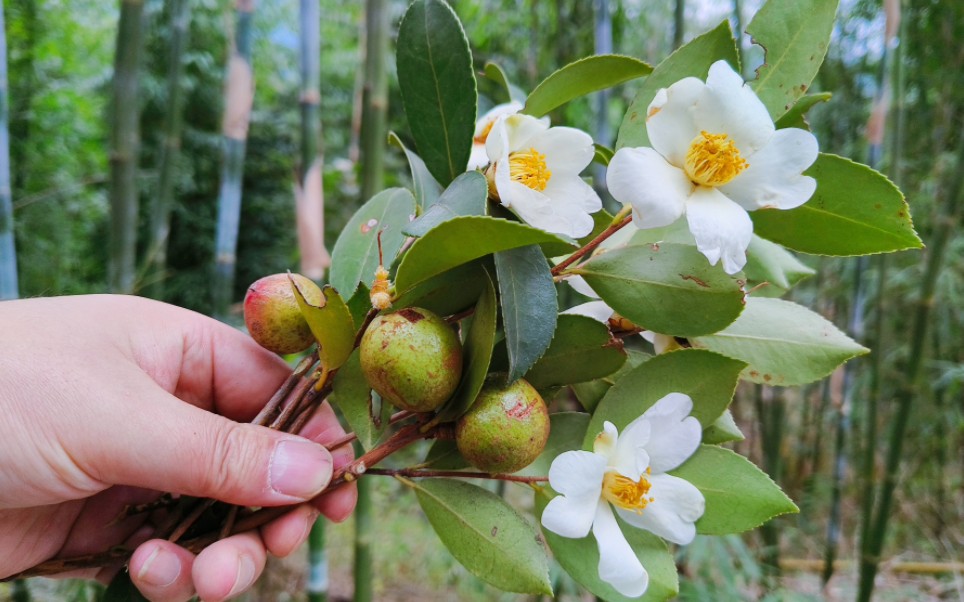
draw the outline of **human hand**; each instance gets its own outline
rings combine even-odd
[[[320,444],[345,434],[328,405],[323,406],[300,433],[309,439],[247,424],[291,371],[282,360],[234,329],[188,310],[136,297],[101,295],[0,302],[0,332],[3,338],[0,389],[0,577],[12,575],[48,559],[99,552],[118,544],[138,546],[128,565],[133,582],[151,601],[178,601],[197,595],[208,601],[225,600],[247,589],[263,571],[267,551],[282,557],[301,545],[319,512],[335,522],[347,518],[356,500],[355,486],[344,486],[254,531],[230,536],[196,554],[165,540],[148,540],[152,531],[145,514],[114,521],[126,506],[156,499],[162,491],[211,498],[246,506],[278,506],[310,501],[327,486],[333,470],[352,461],[351,446],[343,446],[331,454]],[[106,579],[117,570],[116,566],[83,574]]]

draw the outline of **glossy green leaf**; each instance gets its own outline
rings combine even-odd
[[[728,276],[720,266],[710,266],[703,255],[692,245],[668,244],[632,246],[613,249],[594,257],[580,267],[568,271],[582,276],[598,295],[617,312],[639,326],[657,333],[686,337],[717,332],[733,322],[743,310],[742,274]]]
[[[540,537],[534,528],[514,509],[501,498],[486,489],[464,482],[447,479],[427,479],[411,483],[423,511],[439,537],[455,558],[477,577],[505,591],[523,593],[552,595],[552,591],[548,576],[548,559]]]
[[[912,225],[909,208],[900,190],[882,174],[866,166],[835,155],[822,154],[806,173],[817,180],[817,188],[812,198],[802,206],[787,211],[773,209],[750,212],[756,234],[793,250],[819,255],[848,256],[890,252],[907,249],[922,248],[922,243]]]
[[[717,444],[734,441],[742,441],[746,438],[737,425],[731,412],[728,408],[724,413],[711,424],[704,429],[702,442],[705,444]]]
[[[560,454],[566,451],[581,449],[582,444],[590,419],[589,414],[578,412],[558,412],[550,414],[550,431],[549,438],[541,454],[529,465],[515,474],[525,476],[546,476],[553,460]]]
[[[409,248],[398,269],[395,282],[397,290],[402,293],[431,277],[468,262],[495,252],[545,242],[561,242],[559,237],[517,222],[485,216],[465,216],[452,219],[426,233]]]
[[[389,143],[395,145],[403,151],[409,164],[412,179],[413,193],[419,207],[429,207],[437,201],[442,192],[442,188],[429,171],[421,157],[407,148],[395,132],[389,132],[388,137]]]
[[[390,403],[383,403],[371,389],[361,370],[359,352],[355,350],[344,365],[339,370],[334,379],[332,393],[328,400],[341,412],[348,424],[349,430],[356,434],[361,445],[366,451],[372,448],[387,428],[391,413]]]
[[[488,186],[485,176],[479,171],[468,171],[457,177],[442,193],[435,204],[428,208],[426,212],[406,227],[404,232],[411,236],[422,236],[427,232],[443,222],[456,217],[470,215],[484,215],[488,194]]]
[[[529,94],[522,112],[537,117],[542,117],[554,109],[578,97],[648,75],[653,71],[652,67],[644,62],[629,56],[608,54],[589,56],[569,64],[556,71],[544,80]]]
[[[418,153],[435,179],[444,186],[466,170],[474,134],[477,106],[477,92],[470,48],[461,24],[453,10],[443,0],[416,0],[409,7],[400,23],[396,47],[396,66],[402,100]]]
[[[710,66],[717,60],[725,59],[734,67],[740,65],[735,44],[728,21],[723,21],[720,25],[708,32],[697,37],[677,50],[657,65],[641,86],[624,117],[617,136],[616,150],[626,147],[650,146],[648,135],[645,124],[649,106],[659,89],[668,87],[677,81],[690,76],[705,80]]]
[[[319,345],[319,358],[322,366],[328,370],[337,369],[347,360],[353,349],[356,332],[353,318],[344,300],[330,285],[324,286],[322,290],[324,301],[322,307],[309,304],[296,282],[289,273],[289,279],[301,312],[308,324],[314,337]]]
[[[485,381],[491,360],[497,330],[497,303],[495,289],[488,275],[483,271],[483,287],[477,303],[463,344],[463,359],[462,378],[458,388],[452,398],[439,413],[441,422],[456,419],[468,410],[474,402]]]
[[[571,388],[580,404],[588,412],[594,412],[598,404],[609,390],[623,375],[652,357],[650,354],[632,349],[625,349],[628,358],[621,368],[611,375],[591,381],[572,385]]]
[[[346,303],[349,310],[352,316],[354,324],[358,327],[365,323],[366,316],[372,309],[370,297],[370,292],[367,286],[360,284],[355,293]]]
[[[585,382],[612,374],[622,366],[626,359],[622,341],[613,337],[605,325],[591,318],[578,315],[560,315],[554,336],[549,347],[543,355],[525,375],[527,381],[538,389],[554,386]]]
[[[805,95],[799,98],[790,110],[776,121],[776,127],[780,129],[792,127],[808,130],[809,132],[810,128],[806,120],[806,115],[809,110],[818,103],[829,101],[833,95],[829,92]]]
[[[807,90],[822,64],[827,51],[834,22],[838,0],[768,0],[756,14],[747,28],[753,42],[763,47],[765,51],[765,62],[757,70],[757,77],[751,85],[775,121],[784,115]]]
[[[390,188],[375,195],[356,212],[342,231],[333,249],[329,283],[345,298],[352,297],[360,282],[370,287],[379,262],[377,235],[381,230],[384,265],[390,265],[405,240],[403,229],[409,222],[416,212],[415,199],[408,190],[400,188]]]
[[[499,289],[504,331],[509,361],[508,382],[513,382],[528,372],[548,348],[556,329],[558,301],[554,283],[547,260],[538,246],[533,245],[496,252],[494,256]]]
[[[414,307],[427,309],[441,316],[448,316],[470,308],[476,303],[483,290],[488,277],[480,261],[474,261],[456,267],[426,280],[410,289],[395,300],[394,308]]]
[[[782,386],[800,385],[818,380],[829,374],[840,364],[853,357],[869,352],[839,330],[825,318],[800,305],[780,299],[749,297],[745,311],[734,323],[721,332],[693,339],[694,345],[746,362],[745,378],[754,382]]]
[[[472,468],[468,461],[461,455],[454,440],[435,440],[430,448],[422,464],[426,468],[430,468],[434,470],[459,470]]]
[[[755,289],[754,295],[772,297],[778,297],[802,280],[814,274],[815,270],[805,265],[795,256],[781,246],[761,238],[754,234],[747,250],[747,262],[743,270],[747,278],[747,289]],[[761,284],[766,284],[759,288],[755,288]]]
[[[608,602],[661,602],[677,595],[679,590],[678,575],[674,559],[665,542],[651,533],[628,525],[617,517],[617,521],[624,535],[649,575],[649,586],[642,597],[628,598],[620,594],[610,585],[599,578],[598,569],[599,555],[597,542],[592,534],[580,539],[565,538],[545,529],[543,534],[556,560],[570,576],[597,597]],[[543,495],[536,493],[536,512],[540,517],[549,499],[547,494]]]
[[[743,532],[757,527],[778,515],[798,512],[798,508],[768,476],[744,457],[726,449],[710,445],[701,445],[695,454],[671,474],[689,481],[703,493],[706,503],[705,513],[696,523],[697,533],[709,535],[721,535]]]
[[[672,392],[684,393],[693,400],[692,416],[696,417],[704,428],[711,425],[722,414],[732,399],[740,373],[747,364],[705,350],[685,349],[655,356],[622,376],[612,387],[601,401],[595,411],[584,441],[584,449],[590,449],[595,436],[603,430],[603,423],[608,420],[621,429],[640,416],[659,399]]]
[[[484,66],[483,72],[486,77],[496,83],[505,94],[504,98],[500,99],[498,103],[507,103],[513,100],[523,103],[525,101],[526,95],[519,87],[511,83],[501,66],[493,62],[489,61]]]

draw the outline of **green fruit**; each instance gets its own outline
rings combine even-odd
[[[360,364],[366,380],[377,393],[400,409],[422,412],[433,411],[443,404],[455,391],[461,378],[462,364],[462,351],[460,342],[454,330],[439,317],[428,310],[417,308],[406,308],[396,312],[377,316],[368,327],[360,343]]]
[[[459,419],[456,428],[456,442],[461,455],[474,466],[484,471],[492,473],[510,473],[518,471],[533,462],[543,450],[548,439],[550,426],[548,411],[544,401],[535,389],[525,380],[519,379],[507,387],[501,385],[504,375],[497,381],[490,379],[484,386],[469,411]]]
[[[253,339],[266,349],[281,354],[297,353],[310,347],[315,340],[309,327],[302,314],[287,273],[280,273],[263,277],[250,285],[244,300],[244,317],[247,328]],[[299,274],[290,275],[297,283],[300,290],[309,304],[320,306],[323,302],[322,291],[313,281]]]

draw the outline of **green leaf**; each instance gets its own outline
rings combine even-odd
[[[657,401],[672,392],[684,393],[693,400],[692,416],[696,417],[704,428],[710,426],[720,416],[730,403],[741,371],[747,364],[708,351],[695,349],[685,349],[656,356],[630,371],[620,378],[601,401],[595,411],[583,444],[585,449],[590,449],[597,434],[603,430],[603,422],[608,420],[621,429],[640,416]]]
[[[540,83],[529,95],[521,112],[536,117],[542,117],[554,109],[578,97],[601,90],[650,74],[654,69],[644,62],[632,57],[619,55],[608,54],[589,56],[569,64],[556,71]]]
[[[329,284],[322,288],[324,303],[321,307],[310,304],[305,298],[293,277],[289,273],[288,277],[301,312],[308,324],[314,337],[319,344],[319,358],[322,366],[328,370],[337,369],[347,360],[353,349],[356,332],[353,318],[346,303],[338,293]]]
[[[598,404],[609,390],[623,375],[652,357],[650,354],[632,349],[626,349],[627,360],[619,370],[613,374],[602,378],[587,382],[574,384],[571,388],[582,406],[587,412],[594,412]]]
[[[747,28],[753,42],[763,47],[765,51],[765,62],[757,70],[757,77],[751,85],[775,121],[785,114],[806,91],[816,75],[827,52],[837,7],[838,0],[768,0],[756,14]]]
[[[746,253],[747,257],[747,262],[743,270],[747,278],[747,289],[753,289],[757,284],[768,284],[758,289],[754,294],[760,296],[775,297],[780,296],[803,279],[815,274],[815,270],[805,265],[795,256],[781,246],[761,238],[754,234]]]
[[[735,44],[728,21],[723,21],[720,25],[708,32],[697,37],[677,50],[657,65],[640,88],[624,117],[617,136],[616,148],[650,146],[648,135],[645,124],[649,106],[659,89],[668,87],[677,81],[690,76],[705,80],[711,65],[717,60],[724,59],[735,67],[740,65]]]
[[[127,570],[120,570],[113,578],[103,594],[102,602],[149,602],[134,585]]]
[[[567,271],[583,276],[592,289],[618,313],[639,326],[657,333],[685,337],[711,333],[721,330],[737,318],[743,309],[742,273],[735,276],[727,275],[719,265],[711,266],[695,247],[677,244],[660,244],[622,247],[597,255],[578,268]]]
[[[808,130],[809,132],[810,128],[806,120],[806,113],[814,106],[819,103],[829,101],[833,95],[828,92],[825,92],[801,96],[789,111],[777,120],[775,125],[779,129],[793,127]]]
[[[474,134],[477,106],[477,92],[470,48],[461,24],[453,10],[443,0],[416,0],[409,7],[400,23],[397,41],[396,61],[399,86],[404,107],[418,152],[435,179],[444,186],[466,170]]]
[[[397,290],[404,293],[417,284],[454,267],[495,252],[545,242],[561,242],[559,237],[517,222],[484,216],[465,216],[451,219],[431,230],[413,243],[402,260],[397,273],[395,283]]]
[[[721,535],[743,532],[757,527],[774,517],[782,514],[798,512],[798,508],[767,475],[744,457],[726,449],[710,445],[701,445],[697,452],[671,474],[689,481],[703,493],[706,503],[706,511],[696,524],[698,534]]]
[[[529,465],[515,474],[525,476],[547,476],[552,462],[557,456],[566,451],[581,449],[582,444],[590,419],[589,414],[578,412],[558,412],[550,414],[550,431],[549,438],[541,454]]]
[[[694,345],[746,362],[744,377],[757,383],[781,386],[800,385],[818,380],[829,374],[839,365],[849,359],[870,352],[840,331],[828,320],[804,307],[786,300],[750,297],[745,312],[731,325],[721,332],[691,340]]]
[[[603,145],[602,144],[594,143],[594,161],[605,166],[608,166],[614,154],[614,150]]]
[[[360,282],[370,286],[379,263],[377,236],[381,230],[384,265],[389,266],[405,240],[403,229],[416,212],[415,199],[408,190],[400,188],[390,188],[375,195],[356,212],[342,231],[333,249],[329,283],[345,298],[352,297]]]
[[[556,328],[558,303],[554,282],[547,260],[538,246],[533,245],[496,252],[494,256],[500,295],[504,330],[509,360],[508,382],[512,382],[528,372],[548,348]]]
[[[434,470],[459,470],[471,468],[470,462],[466,461],[459,451],[455,440],[435,440],[428,452],[422,465],[426,468],[430,468]]]
[[[371,303],[370,296],[370,292],[367,286],[360,284],[355,293],[346,303],[349,310],[352,316],[354,324],[359,325],[363,325],[369,311],[373,309]]]
[[[496,83],[505,94],[504,98],[499,103],[506,103],[515,100],[521,103],[525,101],[526,95],[521,89],[511,83],[505,73],[501,66],[493,62],[489,61],[485,64],[483,72],[486,77]]]
[[[441,316],[448,316],[462,311],[474,305],[483,291],[487,276],[480,260],[458,266],[432,277],[415,286],[397,298],[394,304],[394,308],[417,307],[427,309]]]
[[[617,517],[617,521],[623,534],[649,575],[649,586],[642,597],[628,598],[620,594],[608,583],[600,579],[598,572],[599,555],[597,543],[592,535],[579,539],[566,538],[544,529],[543,534],[556,560],[571,577],[599,598],[611,602],[661,602],[677,595],[679,591],[678,575],[674,559],[665,542],[651,533],[628,525]],[[536,493],[536,513],[541,517],[549,498]]]
[[[389,132],[388,137],[389,143],[395,145],[403,151],[408,161],[411,173],[414,196],[419,207],[429,207],[437,201],[442,192],[442,187],[431,174],[422,159],[415,153],[409,150],[394,132]]]
[[[704,429],[702,440],[704,444],[718,444],[733,441],[743,441],[745,437],[742,432],[736,424],[731,412],[728,408],[720,417],[709,426]]]
[[[458,388],[451,399],[439,413],[440,421],[454,420],[466,412],[474,402],[485,381],[491,360],[497,330],[497,303],[495,289],[490,277],[481,269],[483,276],[483,288],[475,308],[463,345],[463,359],[462,378]]]
[[[614,338],[607,327],[594,319],[578,315],[559,315],[554,337],[546,352],[526,374],[526,380],[537,389],[554,386],[584,382],[612,374],[622,366],[627,357],[621,340]]]
[[[900,190],[884,176],[868,167],[835,155],[822,154],[806,173],[817,180],[817,188],[812,198],[802,206],[787,211],[773,209],[750,212],[755,232],[760,236],[794,250],[818,255],[849,256],[889,252],[923,247],[913,227],[908,206]]]
[[[423,511],[441,540],[457,560],[477,577],[505,591],[524,593],[553,595],[548,575],[548,561],[541,539],[535,529],[515,510],[499,497],[489,491],[468,483],[447,479],[427,479],[411,483]]]
[[[350,430],[356,434],[361,445],[366,451],[372,448],[382,435],[387,427],[391,413],[390,403],[383,403],[373,391],[364,376],[361,369],[359,351],[355,350],[344,365],[339,370],[334,379],[332,393],[329,399],[333,406],[339,409],[347,422]]]
[[[426,212],[406,227],[404,232],[411,236],[422,236],[431,229],[444,222],[455,217],[470,215],[484,215],[488,194],[488,186],[485,176],[477,171],[468,171],[457,177]]]

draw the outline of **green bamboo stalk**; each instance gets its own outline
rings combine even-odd
[[[673,45],[673,49],[676,49],[683,45],[685,22],[685,0],[676,0],[675,4],[674,13]]]
[[[374,586],[374,566],[372,550],[372,541],[374,533],[373,478],[362,478],[357,480],[358,494],[356,507],[354,512],[355,522],[354,561],[354,602],[369,602],[373,600]]]
[[[9,122],[7,44],[4,11],[0,4],[0,300],[13,299],[19,297],[14,227],[10,167]]]
[[[938,192],[939,202],[933,235],[925,253],[925,270],[910,332],[910,348],[903,371],[899,375],[895,398],[896,412],[892,419],[888,439],[883,479],[878,492],[878,505],[869,531],[865,534],[866,544],[861,546],[861,557],[857,601],[864,602],[870,601],[891,515],[894,493],[898,484],[905,435],[913,404],[919,393],[918,380],[923,360],[930,315],[934,302],[937,278],[941,270],[948,241],[960,221],[961,196],[964,189],[964,137],[961,137],[956,152],[956,167],[952,169]]]
[[[754,388],[754,396],[761,433],[763,469],[778,485],[781,479],[783,464],[780,454],[783,438],[783,427],[785,420],[785,402],[776,390],[757,385]],[[779,576],[780,568],[779,528],[771,521],[761,526],[761,535],[764,545],[762,556],[764,572],[772,585]]]
[[[612,17],[609,0],[594,0],[594,50],[596,54],[611,54],[613,50]],[[611,92],[608,88],[595,93],[595,127],[594,138],[599,144],[610,145],[612,135],[608,109]],[[605,182],[606,167],[595,161],[592,165],[593,186],[597,193],[607,204],[611,202]]]
[[[170,52],[166,82],[167,99],[158,171],[158,188],[152,207],[150,227],[150,238],[145,267],[152,275],[149,292],[152,297],[160,299],[163,295],[164,282],[163,273],[166,267],[167,249],[170,230],[170,217],[174,199],[176,166],[180,152],[184,115],[184,96],[182,86],[184,67],[184,52],[189,42],[190,24],[189,0],[170,0]]]
[[[361,199],[366,200],[383,188],[384,156],[387,131],[388,83],[386,66],[387,62],[389,18],[385,0],[366,0],[365,18],[366,26],[365,80],[363,86],[362,103],[361,160],[362,166]]]
[[[139,200],[136,178],[139,143],[139,102],[138,98],[139,76],[143,43],[144,15],[142,0],[121,0],[119,24],[116,47],[110,131],[110,166],[111,244],[108,286],[113,293],[132,293],[135,289],[137,226]]]
[[[253,22],[255,0],[236,0],[235,8],[236,24],[231,51],[226,72],[225,95],[225,112],[222,125],[223,143],[223,154],[217,218],[214,275],[212,282],[212,295],[214,315],[222,319],[226,318],[228,306],[232,298],[236,263],[236,252],[241,210],[243,167],[250,116],[254,95],[254,83],[251,61]]]
[[[308,602],[326,602],[328,598],[329,580],[327,555],[325,546],[326,530],[326,521],[322,518],[315,522],[309,534],[308,545],[308,551],[309,577],[307,587]]]

